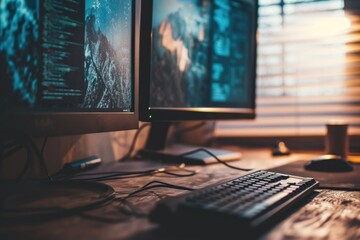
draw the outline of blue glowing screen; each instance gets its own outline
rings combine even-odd
[[[252,20],[254,16],[248,1],[234,0],[154,0],[152,26],[152,47],[150,104],[151,108],[216,107],[250,107],[252,102],[251,90],[254,79],[253,72],[253,50],[255,25]]]
[[[83,1],[63,0],[0,0],[0,79],[0,108],[19,107],[29,109],[63,111],[117,111],[132,112],[134,108],[132,60],[133,36],[133,0],[87,0]]]

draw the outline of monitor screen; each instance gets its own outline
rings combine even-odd
[[[73,133],[113,130],[119,130],[136,127],[135,124],[121,127],[119,122],[116,126],[105,126],[109,123],[105,119],[115,115],[124,117],[123,122],[128,121],[130,116],[133,123],[137,123],[135,114],[136,104],[135,57],[135,1],[129,0],[108,0],[104,1],[92,0],[79,1],[67,0],[1,0],[0,9],[1,26],[0,45],[1,72],[0,91],[0,102],[2,112],[14,115],[20,114],[27,116],[41,115],[43,121],[53,125],[51,132],[57,132],[55,120],[51,115],[64,116],[68,119],[83,118],[79,123],[84,122],[89,123],[89,128],[83,127],[64,132]]]
[[[142,109],[146,112],[142,118],[153,120],[159,119],[163,120],[208,119],[220,119],[248,117],[254,117],[255,99],[256,38],[256,18],[257,6],[256,1],[247,0],[152,0],[152,13],[145,17],[151,24],[144,23],[143,35],[147,35],[146,28],[150,31],[150,54],[142,54],[149,63],[148,76],[144,74],[145,88],[148,93],[147,98]],[[182,114],[176,113],[182,110]]]

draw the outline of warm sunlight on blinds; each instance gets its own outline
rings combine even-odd
[[[259,0],[259,35],[257,81],[257,119],[253,121],[242,121],[220,122],[216,131],[217,136],[291,136],[320,135],[325,133],[325,123],[332,119],[339,119],[346,120],[350,125],[350,134],[360,135],[360,6],[354,8],[356,0],[347,1],[341,0]]]

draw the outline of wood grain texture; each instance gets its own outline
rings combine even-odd
[[[360,192],[355,192],[333,191],[326,190],[318,192],[320,193],[310,202],[298,211],[294,213],[287,219],[273,230],[266,238],[269,239],[294,239],[298,238],[309,239],[360,239]]]
[[[185,237],[176,236],[165,232],[155,224],[149,222],[146,216],[149,213],[158,200],[167,196],[172,196],[186,192],[172,189],[158,188],[145,192],[128,199],[128,204],[124,204],[118,201],[114,201],[109,205],[73,216],[46,222],[27,224],[0,224],[0,239],[74,239],[78,240],[87,239],[135,239],[139,240],[146,239],[195,239],[190,234]],[[360,239],[360,192],[318,190],[314,196],[308,199],[308,203],[300,206],[289,213],[287,218],[277,224],[260,238],[263,239]],[[203,167],[190,167],[194,170],[201,170],[196,176],[181,178],[160,174],[153,176],[116,180],[106,182],[114,187],[119,196],[124,196],[151,181],[157,180],[193,188],[200,188],[230,177],[238,176],[241,172],[233,170],[221,165],[214,165]],[[262,168],[273,167],[291,161],[297,160],[297,154],[287,158],[276,159],[269,157],[268,150],[256,151],[244,149],[244,160],[232,163],[240,167],[251,167]],[[109,170],[120,170],[117,165],[108,165]],[[134,216],[135,211],[145,216]],[[298,155],[301,159],[305,155]]]

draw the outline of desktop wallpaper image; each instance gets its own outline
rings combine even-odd
[[[249,75],[248,64],[249,66],[250,30],[250,16],[246,11],[246,6],[239,1],[233,0],[154,0],[153,13],[152,33],[151,86],[150,103],[151,107],[199,107],[236,106],[247,103],[249,90],[245,83]]]
[[[86,0],[85,28],[85,83],[86,87],[84,101],[81,107],[88,108],[118,108],[128,110],[132,109],[132,94],[131,55],[132,1],[128,0],[121,1],[115,0]]]
[[[192,107],[201,106],[206,101],[208,92],[206,80],[208,75],[207,69],[209,40],[208,35],[210,19],[210,5],[209,1],[188,0],[184,1],[174,0],[166,1],[154,0],[153,35],[152,69],[151,94],[150,102],[152,107]],[[166,92],[162,90],[166,88]]]
[[[74,28],[67,28],[60,18],[46,21],[51,12],[47,11],[44,4],[57,3],[50,0],[46,1],[34,0],[0,0],[0,77],[0,105],[2,109],[14,107],[72,111],[87,109],[91,111],[111,110],[128,112],[133,110],[132,42],[132,0],[88,0],[81,3],[86,7],[74,8],[82,5],[63,2],[64,5],[51,5],[50,9],[55,9],[64,14],[65,19],[69,18],[69,22],[78,20],[66,15],[79,10],[79,14],[84,14],[84,18],[75,23],[80,25],[74,33]],[[52,36],[52,29],[64,28],[67,34],[77,34],[85,37],[73,38],[64,38],[68,35]],[[77,54],[78,48],[72,48],[71,45],[79,46],[83,50],[84,58],[67,58],[67,56]],[[66,47],[63,52],[58,46],[65,43]],[[72,98],[72,94],[76,91],[77,97]],[[43,50],[47,55],[40,55]],[[67,72],[75,72],[71,75]],[[47,76],[53,77],[48,80]],[[40,32],[42,26],[44,31]],[[47,60],[50,55],[52,59]],[[52,64],[53,59],[56,63]]]
[[[39,60],[39,55],[37,47],[39,39],[38,12],[35,1],[15,0],[0,0],[0,53],[0,74],[1,78],[0,85],[0,95],[1,109],[12,102],[22,106],[34,106],[36,103],[36,99],[38,88]]]

